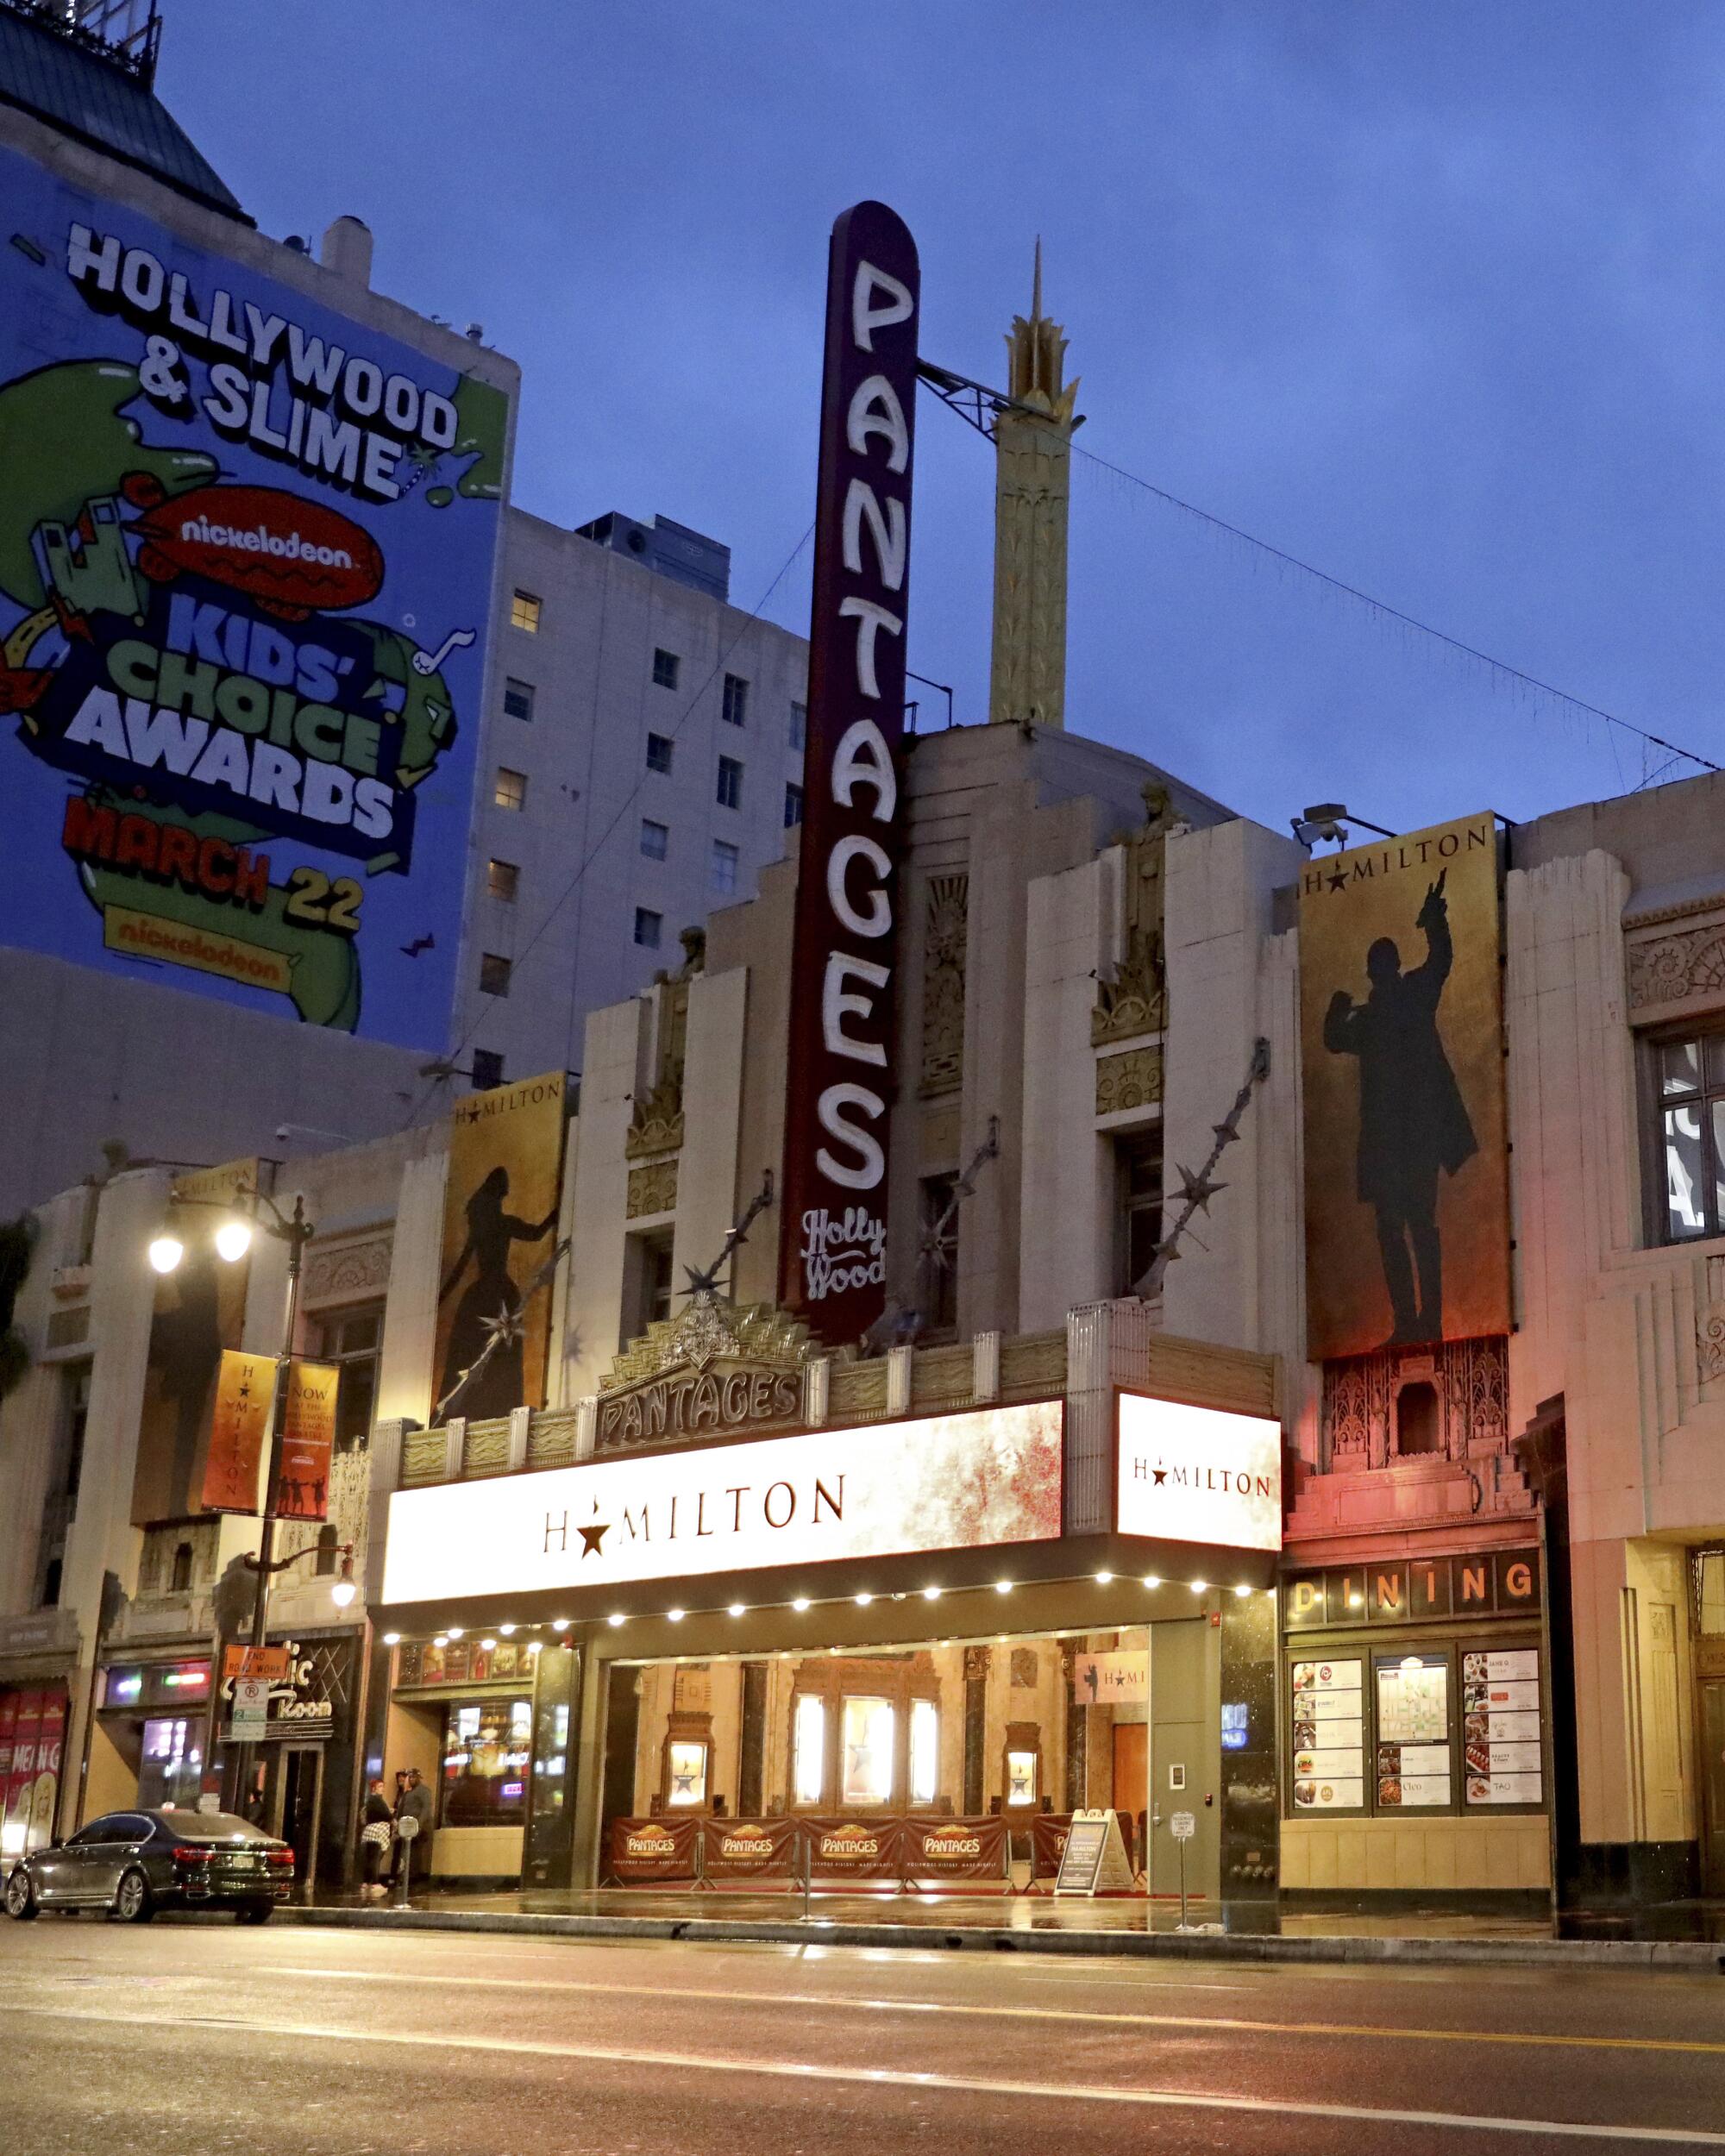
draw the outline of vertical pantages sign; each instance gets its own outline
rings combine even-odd
[[[1510,1319],[1509,1241],[1496,834],[1490,812],[1311,861],[1303,873],[1299,921],[1305,1176],[1308,1354],[1315,1360],[1508,1332]]]
[[[857,1338],[885,1307],[888,1149],[894,1022],[900,749],[903,724],[911,499],[920,273],[913,238],[893,210],[869,200],[846,210],[833,226],[830,254],[811,635],[805,806],[794,936],[780,1263],[781,1299],[830,1344]]]

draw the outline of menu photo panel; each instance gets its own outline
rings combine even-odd
[[[1463,1714],[1466,1802],[1469,1808],[1539,1804],[1543,1802],[1541,1696],[1537,1648],[1506,1650],[1465,1650],[1462,1655]]]
[[[1365,1732],[1363,1658],[1338,1657],[1297,1661],[1291,1665],[1293,1799],[1295,1813],[1362,1809],[1365,1805]]]
[[[1449,1723],[1449,1656],[1446,1651],[1433,1654],[1408,1654],[1376,1661],[1377,1725],[1377,1799],[1378,1810],[1449,1806],[1453,1799]]]

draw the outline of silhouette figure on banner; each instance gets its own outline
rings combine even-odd
[[[1440,1172],[1453,1176],[1478,1150],[1477,1137],[1438,1027],[1438,1006],[1454,959],[1444,890],[1446,869],[1428,889],[1414,924],[1426,937],[1425,962],[1403,974],[1397,944],[1389,937],[1374,940],[1366,955],[1368,997],[1358,1005],[1346,990],[1337,990],[1327,1012],[1323,1038],[1329,1052],[1354,1056],[1360,1064],[1356,1195],[1374,1208],[1379,1252],[1394,1320],[1389,1346],[1443,1338],[1443,1268],[1437,1213]]]
[[[471,1262],[476,1269],[457,1307],[448,1340],[437,1398],[445,1401],[497,1334],[499,1343],[455,1405],[462,1417],[478,1419],[507,1414],[524,1401],[521,1289],[511,1273],[511,1245],[518,1241],[530,1244],[543,1241],[555,1226],[555,1207],[540,1222],[528,1222],[504,1209],[511,1179],[502,1165],[491,1169],[467,1201],[467,1239],[440,1289],[439,1309],[461,1282]]]

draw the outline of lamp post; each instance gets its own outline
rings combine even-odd
[[[256,1228],[287,1246],[287,1277],[282,1346],[277,1355],[270,1424],[270,1438],[258,1555],[244,1561],[258,1573],[250,1645],[261,1649],[267,1642],[270,1580],[295,1559],[274,1559],[275,1499],[281,1463],[291,1363],[294,1350],[304,1251],[316,1230],[305,1216],[303,1195],[296,1193],[292,1216],[285,1214],[268,1194],[254,1189],[236,1192],[235,1201],[251,1206],[249,1216],[237,1213],[229,1201],[194,1197],[176,1199],[175,1205],[211,1207],[226,1214],[212,1238],[219,1258],[236,1263],[248,1253]],[[165,1230],[148,1246],[149,1263],[160,1275],[174,1272],[185,1256],[184,1244]],[[352,1578],[351,1545],[348,1545],[342,1574],[331,1593],[341,1607],[351,1601],[356,1589]],[[242,1791],[250,1765],[252,1745],[242,1743],[235,1752],[235,1790]],[[220,1681],[219,1672],[212,1670],[212,1694]]]

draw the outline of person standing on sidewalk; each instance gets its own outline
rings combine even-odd
[[[400,1821],[411,1816],[417,1821],[418,1832],[413,1838],[398,1841],[398,1852],[405,1870],[408,1890],[411,1894],[416,1874],[422,1881],[430,1880],[433,1809],[432,1791],[425,1785],[417,1769],[409,1769],[405,1789],[395,1812],[398,1835]]]
[[[385,1793],[381,1777],[373,1777],[370,1781],[362,1811],[361,1835],[361,1899],[380,1899],[385,1892],[381,1879],[386,1857],[392,1838],[393,1814]]]

